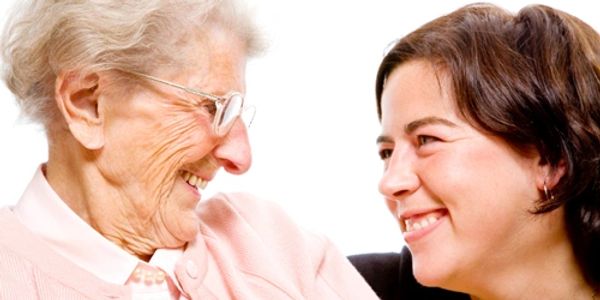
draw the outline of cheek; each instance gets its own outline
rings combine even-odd
[[[436,198],[447,206],[455,205],[456,199],[464,199],[465,194],[469,194],[474,192],[473,187],[477,186],[477,183],[473,181],[480,176],[485,176],[485,174],[477,174],[479,166],[472,161],[473,157],[466,159],[468,153],[461,153],[460,150],[449,149],[419,160],[415,167],[422,181],[422,185]],[[457,196],[462,195],[462,197]]]
[[[107,174],[117,182],[126,180],[153,185],[159,185],[172,177],[184,164],[194,162],[207,154],[210,148],[211,141],[210,132],[210,125],[205,121],[189,113],[161,117],[129,119],[113,125],[107,135],[107,144],[103,152],[103,164]]]
[[[146,142],[141,145],[144,155],[140,158],[147,163],[145,167],[147,177],[160,177],[160,174],[170,174],[177,173],[183,165],[193,163],[201,159],[209,153],[213,142],[210,134],[210,127],[200,123],[197,119],[189,117],[179,119],[171,118],[161,124],[158,128],[147,133],[148,136]]]
[[[116,132],[113,144],[113,151],[122,153],[119,162],[131,165],[148,164],[159,162],[170,156],[179,149],[186,147],[186,137],[190,135],[192,126],[187,125],[184,123],[154,123],[130,122],[127,127],[119,130],[121,133]],[[134,168],[133,171],[139,168]]]
[[[535,200],[536,190],[532,175],[523,162],[505,149],[500,147],[494,147],[487,144],[473,144],[469,146],[457,148],[434,155],[420,165],[424,184],[437,200],[448,208],[453,219],[453,223],[460,231],[468,231],[474,235],[494,235],[496,231],[513,230],[511,223],[528,215],[527,211]],[[484,225],[491,223],[495,224],[490,229]]]

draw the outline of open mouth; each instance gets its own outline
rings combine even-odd
[[[447,215],[448,211],[445,209],[440,209],[432,211],[413,215],[406,217],[398,216],[401,221],[403,231],[406,233],[414,232],[426,229],[435,224],[438,220]]]
[[[204,190],[208,184],[208,180],[203,179],[187,171],[181,171],[181,176],[187,184],[197,189]]]

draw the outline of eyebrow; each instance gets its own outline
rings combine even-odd
[[[391,143],[393,142],[391,138],[389,136],[381,135],[377,137],[376,144],[387,143]]]
[[[404,126],[404,132],[407,134],[411,134],[419,128],[428,125],[442,125],[450,127],[457,127],[456,124],[446,119],[430,116],[432,117],[427,117],[416,120],[409,123]],[[381,135],[377,137],[376,144],[385,143],[390,143],[394,141],[390,136]]]
[[[456,127],[458,126],[454,123],[446,119],[432,116],[433,117],[427,117],[413,121],[404,126],[404,130],[406,134],[410,134],[417,130],[419,128],[428,125],[444,125],[450,127]]]

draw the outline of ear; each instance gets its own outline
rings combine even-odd
[[[560,180],[564,174],[566,168],[564,160],[560,161],[557,166],[552,166],[544,159],[539,159],[537,168],[536,181],[537,188],[543,191],[545,186],[547,189],[552,190]]]
[[[104,123],[103,116],[99,107],[101,97],[99,97],[99,86],[100,78],[97,73],[85,74],[81,74],[77,72],[61,72],[57,77],[55,84],[55,100],[60,111],[67,124],[72,135],[86,148],[92,150],[96,150],[104,147]]]

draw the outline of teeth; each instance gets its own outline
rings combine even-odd
[[[425,218],[416,218],[406,219],[404,220],[405,230],[406,232],[410,232],[419,230],[423,229],[436,222],[442,216],[437,213],[435,213],[430,215]]]
[[[204,189],[205,189],[208,183],[209,182],[205,180],[201,180],[199,187],[199,188],[203,190]]]
[[[197,188],[202,190],[205,189],[208,184],[208,181],[198,177],[186,171],[183,171],[182,178],[189,184],[196,187]]]
[[[188,181],[189,184],[193,186],[195,186],[197,182],[198,178],[194,175],[191,175],[190,179]]]

